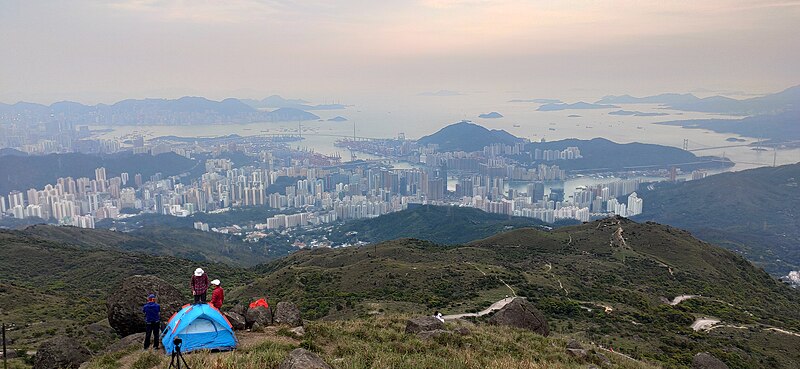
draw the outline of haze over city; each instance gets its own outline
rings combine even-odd
[[[11,103],[21,100],[44,103],[70,99],[85,103],[110,103],[126,98],[200,96],[216,99],[228,97],[260,98],[271,93],[322,100],[394,99],[427,91],[450,90],[474,94],[512,91],[544,97],[598,97],[608,94],[653,94],[663,92],[715,91],[731,93],[767,93],[785,88],[800,82],[800,39],[788,36],[800,33],[800,1],[532,1],[507,0],[335,1],[306,1],[300,2],[244,0],[222,1],[4,1],[0,5],[0,44],[5,54],[0,63],[0,102]]]

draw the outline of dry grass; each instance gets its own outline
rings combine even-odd
[[[515,368],[539,369],[586,368],[590,362],[576,359],[567,355],[565,349],[566,341],[561,338],[546,338],[527,331],[502,327],[464,323],[471,331],[470,335],[462,336],[456,334],[425,340],[404,333],[406,316],[380,316],[371,318],[334,322],[316,321],[308,324],[305,337],[299,341],[279,335],[277,329],[271,329],[264,333],[254,334],[247,332],[239,333],[241,346],[237,351],[220,353],[198,352],[185,355],[189,366],[193,368],[216,369],[249,369],[276,368],[294,348],[303,347],[316,352],[327,362],[337,369],[388,368],[454,369]],[[168,358],[146,353],[137,352],[135,360],[128,359],[119,368],[143,369],[167,367],[169,363]],[[656,366],[605,353],[617,369],[650,369]],[[109,368],[94,365],[89,368]]]

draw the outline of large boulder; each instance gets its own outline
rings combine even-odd
[[[254,323],[258,322],[260,326],[264,327],[272,325],[273,318],[271,308],[267,308],[260,306],[248,309],[245,316],[246,323],[246,327],[248,328],[252,327]]]
[[[115,329],[120,336],[124,337],[136,333],[145,331],[145,323],[142,307],[146,302],[148,294],[155,294],[161,307],[161,320],[165,324],[172,315],[181,309],[185,301],[181,292],[163,280],[154,276],[144,275],[136,275],[124,279],[119,287],[107,297],[107,315],[110,326]]]
[[[279,365],[278,369],[332,369],[332,367],[326,363],[317,355],[303,348],[297,348],[291,352],[283,362]]]
[[[527,329],[543,336],[549,336],[549,328],[543,313],[539,311],[529,302],[523,298],[515,298],[509,303],[493,315],[489,320],[489,324],[510,326],[520,328]]]
[[[425,331],[444,330],[445,328],[444,323],[434,317],[430,316],[426,316],[424,317],[420,317],[409,319],[406,324],[405,333],[410,334],[414,334]]]
[[[296,305],[292,303],[288,302],[279,302],[276,306],[275,315],[274,320],[276,324],[283,324],[287,325],[291,327],[295,327],[302,326],[303,324],[300,313],[300,311]]]
[[[692,369],[728,369],[728,366],[723,362],[711,355],[707,353],[698,353],[693,359],[692,365]]]
[[[231,324],[234,330],[246,330],[246,321],[245,317],[233,311],[229,311],[224,313],[225,316]]]
[[[77,340],[66,337],[57,337],[43,343],[39,348],[35,356],[33,369],[73,369],[77,368],[91,357],[91,353],[88,349],[77,342]]]
[[[116,352],[123,351],[127,349],[132,346],[143,347],[145,337],[145,333],[141,332],[124,337],[107,347],[105,351],[107,353],[111,353]]]

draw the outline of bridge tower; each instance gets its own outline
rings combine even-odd
[[[688,151],[689,141],[688,139],[684,139],[683,142],[683,150]]]

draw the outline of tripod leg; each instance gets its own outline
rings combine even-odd
[[[168,368],[169,369],[173,368],[175,364],[175,360],[176,356],[174,352],[173,352],[171,356],[171,359],[170,364]]]
[[[181,359],[185,368],[186,369],[190,369],[190,368],[182,354],[178,357],[180,357],[180,361]],[[180,368],[181,367],[177,368],[180,369]]]

